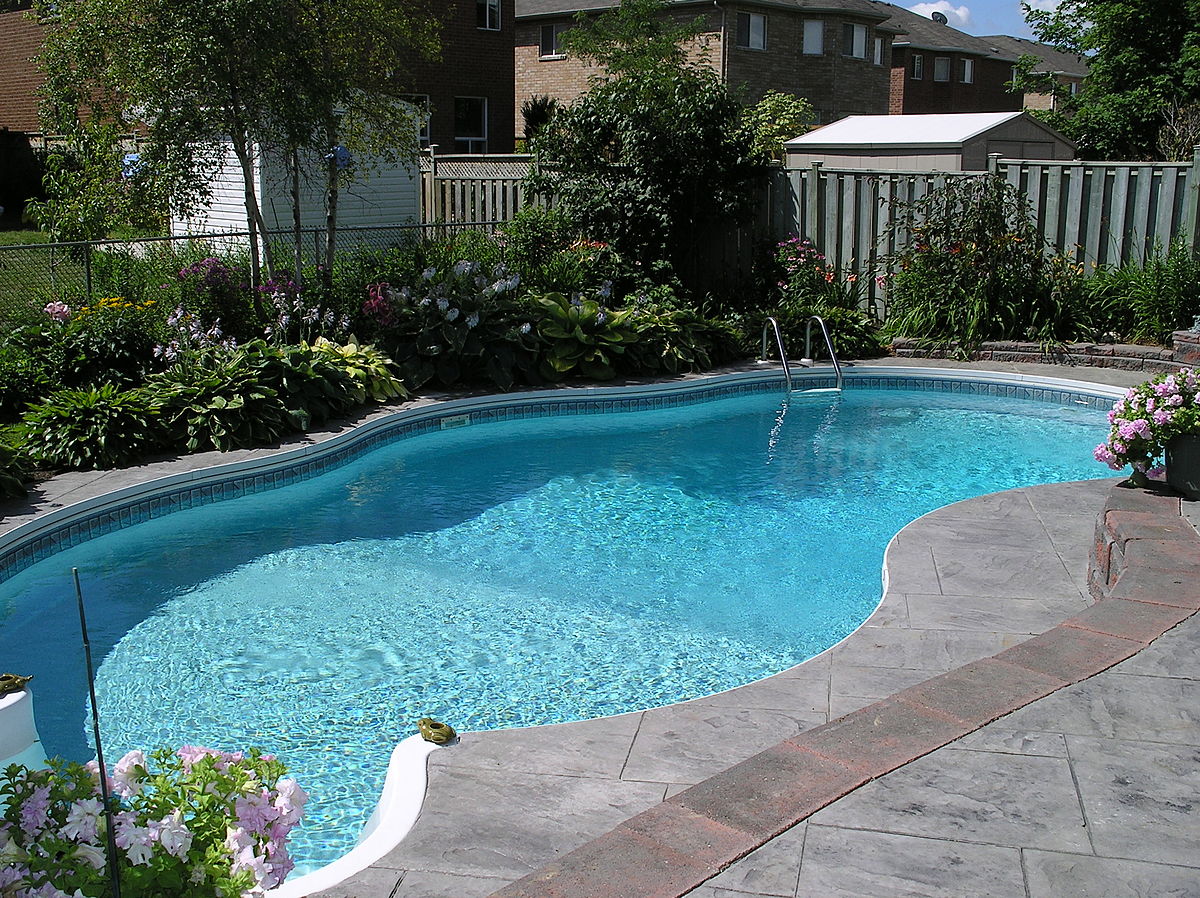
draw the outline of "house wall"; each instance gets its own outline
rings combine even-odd
[[[1053,94],[1027,92],[1024,96],[1024,108],[1032,110],[1052,110],[1059,107]],[[1081,85],[1083,81],[1082,77],[1063,74],[1055,74],[1055,79],[1059,84],[1067,86],[1072,84]]]
[[[513,53],[514,27],[513,0],[500,0],[500,31],[478,29],[476,3],[471,0],[434,0],[430,11],[442,21],[440,62],[415,62],[412,67],[410,81],[414,93],[428,96],[432,112],[430,119],[430,142],[436,145],[439,153],[455,153],[455,97],[483,97],[487,99],[487,153],[509,153],[513,151],[514,62]]]
[[[1012,78],[1010,62],[960,52],[931,50],[901,46],[894,49],[890,74],[889,113],[894,114],[914,114],[1015,111],[1022,109],[1022,94],[1010,92],[1005,86]],[[950,59],[950,79],[944,82],[934,81],[935,57],[944,57]],[[962,81],[964,59],[975,61],[973,81],[967,84]],[[923,76],[919,79],[912,77],[913,64],[912,57],[917,54],[923,56]]]
[[[43,35],[42,25],[28,17],[28,12],[19,10],[0,13],[0,92],[0,126],[14,131],[41,132],[37,109],[38,103],[36,92],[45,80],[32,58],[41,50]]]
[[[407,166],[383,166],[338,192],[338,227],[396,226],[414,223],[419,219],[419,176],[415,163]],[[231,145],[227,142],[220,167],[212,179],[211,199],[205,207],[189,218],[173,215],[170,224],[171,235],[247,230],[243,177]],[[268,229],[289,230],[292,226],[290,183],[284,160],[278,154],[267,153],[255,163],[256,196]],[[311,159],[301,186],[302,228],[324,227],[323,173],[320,160]]]
[[[887,112],[891,57],[891,32],[877,31],[869,19],[852,15],[807,14],[779,7],[743,6],[733,3],[709,8],[678,10],[670,15],[675,22],[690,22],[701,16],[703,30],[689,49],[691,57],[712,67],[750,103],[758,102],[767,90],[778,90],[808,99],[817,111],[818,123],[824,124],[851,114],[881,114]],[[524,132],[519,105],[532,95],[548,95],[568,104],[584,93],[597,70],[573,58],[540,56],[542,25],[569,25],[573,18],[565,16],[534,18],[518,21],[515,37],[516,108],[514,122],[518,137]],[[736,47],[737,13],[742,11],[766,15],[766,44],[762,50]],[[866,59],[843,56],[843,25],[848,22],[867,26]],[[820,19],[824,24],[824,54],[815,57],[802,54],[804,19]],[[884,38],[882,65],[873,65],[874,37]]]

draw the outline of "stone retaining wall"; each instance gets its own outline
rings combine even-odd
[[[1048,350],[1040,343],[1013,341],[993,341],[983,343],[970,359],[978,361],[1025,362],[1092,366],[1144,372],[1154,374],[1175,370],[1184,365],[1200,365],[1200,332],[1178,331],[1173,336],[1174,349],[1131,344],[1089,343],[1071,343]],[[917,339],[899,338],[892,343],[896,356],[908,358],[948,358],[953,356],[953,350],[922,348]]]
[[[1188,521],[1181,516],[1181,498],[1166,487],[1139,489],[1117,485],[1111,492],[1097,520],[1095,538],[1089,561],[1088,583],[1091,594],[1097,601],[1118,598],[1185,607],[1200,607],[1200,536]]]

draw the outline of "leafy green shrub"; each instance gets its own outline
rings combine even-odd
[[[825,322],[839,360],[872,358],[884,354],[884,346],[878,323],[871,315],[858,309],[789,303],[774,312],[790,356],[798,358],[804,349],[808,323],[812,315],[819,315]],[[817,322],[812,322],[812,350],[814,359],[828,358],[828,352]],[[752,336],[756,341],[761,340],[761,329]],[[761,347],[755,346],[755,353]]]
[[[301,421],[289,411],[276,391],[262,382],[261,374],[252,364],[243,350],[230,353],[216,351],[188,357],[168,370],[149,377],[145,389],[150,402],[159,412],[169,446],[191,452],[213,449],[224,451],[273,444],[285,435],[301,428]]]
[[[536,316],[528,302],[515,298],[519,279],[501,264],[489,269],[469,260],[460,260],[445,269],[426,268],[416,284],[397,287],[387,284],[369,285],[363,314],[373,320],[377,341],[393,359],[407,388],[416,389],[431,381],[444,385],[487,380],[506,390],[518,381],[538,383],[538,341],[531,324]]]
[[[210,326],[218,326],[223,334],[244,341],[260,336],[263,324],[250,285],[250,274],[246,268],[209,256],[179,270],[177,277],[179,309]]]
[[[972,352],[983,340],[1024,339],[1054,342],[1073,338],[1084,325],[1077,299],[1077,265],[1046,257],[1046,245],[1030,215],[1028,202],[999,175],[950,179],[944,187],[932,191],[895,215],[898,242],[905,247],[894,256],[896,273],[891,283],[887,333],[917,338],[934,344],[954,346],[962,353]]]
[[[392,371],[393,362],[372,345],[360,346],[353,338],[343,346],[323,338],[318,338],[311,348],[313,354],[349,377],[353,385],[352,394],[357,404],[362,405],[369,401],[380,402],[404,398],[409,394],[402,382]]]
[[[24,435],[23,450],[33,459],[60,468],[88,470],[121,467],[131,463],[158,445],[158,433],[155,423],[157,409],[141,390],[122,391],[111,383],[88,389],[55,391],[43,402],[32,405],[23,417]]]
[[[574,224],[559,210],[530,206],[520,211],[510,220],[500,225],[496,239],[503,248],[505,265],[521,273],[527,286],[539,288],[538,273],[555,255],[569,247],[578,234]]]
[[[630,320],[632,312],[605,310],[593,299],[570,299],[558,293],[549,293],[535,299],[544,316],[538,323],[538,333],[546,345],[540,367],[541,374],[548,380],[558,381],[573,373],[595,380],[605,380],[614,378],[616,357],[621,355],[639,338]]]
[[[27,490],[24,484],[28,478],[27,458],[16,448],[0,442],[0,498],[17,498],[27,495]]]
[[[306,430],[310,423],[322,423],[332,417],[337,417],[364,403],[356,383],[346,370],[306,344],[277,347],[260,340],[246,344],[235,351],[216,352],[216,357],[235,358],[256,374],[259,383],[273,391],[289,412]]]
[[[72,315],[61,337],[65,350],[63,368],[59,373],[63,385],[72,386],[111,383],[123,386],[134,386],[140,383],[147,373],[161,366],[154,353],[155,347],[161,343],[164,333],[165,312],[154,299],[135,303],[120,297],[102,298],[81,308]]]
[[[16,345],[0,345],[0,421],[9,421],[19,417],[28,404],[42,397],[52,388],[53,378],[43,362],[23,347]]]
[[[732,360],[740,355],[738,333],[728,324],[707,319],[694,312],[646,305],[633,309],[630,321],[636,334],[636,341],[629,346],[619,366],[634,373],[663,373],[672,374],[701,371]]]
[[[1129,341],[1167,345],[1174,331],[1190,326],[1200,312],[1200,257],[1189,250],[1183,241],[1176,241],[1169,246],[1166,253],[1156,252],[1142,266],[1133,261],[1114,269],[1100,269],[1087,281],[1086,292],[1102,315],[1105,330]]]

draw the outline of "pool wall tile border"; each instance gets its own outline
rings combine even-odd
[[[743,372],[665,383],[612,387],[599,386],[424,402],[380,418],[319,443],[305,445],[271,455],[160,477],[51,511],[0,536],[0,582],[61,551],[96,537],[177,511],[258,493],[310,479],[346,464],[379,447],[441,430],[443,421],[467,417],[469,424],[670,409],[718,400],[781,391],[783,374],[775,372]],[[886,375],[849,370],[843,382],[846,389],[900,390],[994,396],[1054,404],[1106,409],[1126,392],[1122,388],[996,372],[910,368],[893,370]],[[807,369],[792,373],[799,390],[835,387],[833,372]]]

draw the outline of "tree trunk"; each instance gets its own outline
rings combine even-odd
[[[338,130],[336,118],[330,118],[326,124],[327,152],[325,204],[326,218],[326,234],[322,276],[322,280],[326,288],[332,288],[332,272],[336,247],[336,225],[339,190],[338,181],[338,161],[336,149],[338,144]]]
[[[294,270],[293,279],[298,289],[302,289],[303,266],[301,211],[300,186],[300,158],[298,148],[292,147],[289,158],[291,181],[292,216],[293,232]]]
[[[243,177],[248,229],[250,234],[251,274],[252,286],[256,291],[261,284],[261,266],[265,265],[268,280],[274,277],[273,257],[264,220],[255,189],[254,154],[250,148],[250,142],[246,132],[235,130],[232,136],[233,149],[240,165]],[[260,263],[260,249],[258,239],[262,236],[262,259]]]

